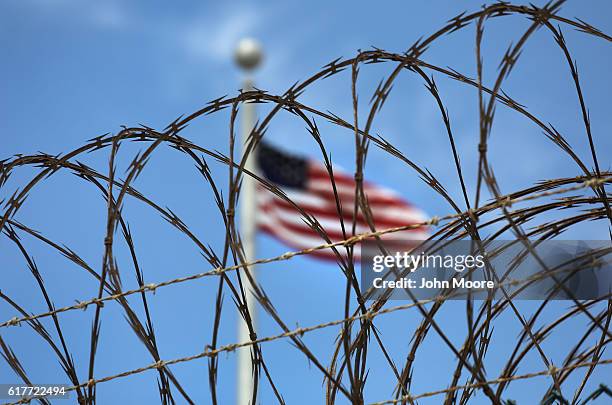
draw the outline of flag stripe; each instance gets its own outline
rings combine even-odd
[[[299,232],[306,235],[313,234],[319,234],[314,230],[304,221],[303,217],[295,212],[287,211],[281,208],[271,205],[265,207],[261,207],[262,212],[266,214],[259,217],[266,220],[270,217],[283,226],[295,232]],[[336,241],[345,239],[342,229],[341,223],[337,221],[315,217],[321,227],[326,233],[329,238]],[[413,240],[426,238],[427,232],[422,231],[418,232],[408,230],[406,231],[394,232],[392,238],[398,240]],[[367,225],[363,224],[357,224],[356,231],[357,234],[373,232]],[[345,230],[347,237],[351,237],[352,223],[345,223]],[[378,230],[387,229],[379,226]],[[398,227],[403,225],[397,225],[393,227]],[[320,244],[323,243],[321,238]]]
[[[325,239],[305,221],[304,217],[294,204],[317,221],[329,240],[336,242],[344,240],[341,218],[344,222],[344,230],[347,237],[352,236],[352,227],[356,182],[352,176],[340,169],[333,167],[333,177],[337,195],[342,208],[342,215],[339,215],[332,181],[325,165],[319,162],[289,155],[265,144],[258,156],[258,164],[266,178],[280,188],[291,202],[285,200],[262,186],[257,187],[257,227],[295,249],[301,250],[327,243]],[[373,219],[376,230],[419,224],[425,221],[426,217],[423,212],[406,201],[397,193],[387,188],[364,181],[363,188]],[[409,241],[426,239],[429,235],[426,227],[420,226],[415,228],[386,235],[382,239]],[[358,234],[372,231],[359,207],[355,232]],[[328,248],[316,251],[313,255],[323,258],[337,260],[333,250]],[[359,259],[361,250],[359,245],[355,245],[354,252],[355,259]],[[340,245],[337,249],[340,254],[346,255],[346,248]]]
[[[304,236],[300,233],[295,233],[288,228],[278,227],[278,224],[274,223],[269,223],[259,222],[258,225],[259,229],[281,241],[285,244],[297,250],[302,250],[306,248],[315,247],[327,243],[322,239]],[[309,254],[325,259],[336,259],[337,257],[332,248],[318,249]],[[360,246],[355,246],[354,251],[354,256],[356,260],[360,259]],[[335,249],[343,256],[346,257],[346,251],[344,247],[340,246]]]
[[[395,208],[387,208],[383,206],[370,206],[376,228],[383,229],[422,223],[426,218],[417,211]],[[320,220],[330,219],[340,224],[340,217],[334,202],[325,201],[304,193],[291,191],[286,194],[288,198],[307,213]],[[266,193],[270,195],[266,201],[261,201],[262,197],[258,198],[260,207],[270,204],[276,207],[284,209],[294,215],[301,216],[301,213],[289,202],[271,193]],[[353,216],[353,207],[347,207],[342,205],[342,217],[347,225],[352,224]],[[357,220],[357,224],[369,227],[365,217],[361,211],[358,211]],[[258,194],[261,196],[267,192]]]

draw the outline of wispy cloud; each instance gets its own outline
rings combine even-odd
[[[212,68],[221,68],[234,67],[233,52],[240,39],[247,37],[253,37],[261,41],[264,49],[264,62],[257,72],[259,86],[273,91],[283,91],[297,79],[292,73],[296,67],[296,50],[301,48],[311,32],[305,29],[288,29],[288,25],[293,28],[287,21],[286,16],[291,10],[286,7],[259,5],[255,7],[243,4],[239,7],[210,9],[195,15],[186,21],[181,21],[181,26],[176,28],[171,36],[175,46],[179,46],[195,63],[208,64]],[[219,91],[227,91],[227,84],[218,82]]]
[[[193,56],[197,58],[208,59],[212,59],[216,61],[226,61],[230,59],[233,51],[236,44],[242,36],[252,35],[263,21],[263,17],[261,12],[251,8],[246,7],[234,11],[230,14],[220,15],[208,15],[204,18],[197,19],[187,26],[182,35],[182,42],[188,52]]]
[[[65,20],[67,19],[91,24],[95,27],[110,29],[115,29],[125,27],[129,18],[125,4],[117,1],[107,1],[91,3],[86,4],[80,1],[74,0],[24,0],[21,4],[35,12],[45,13],[51,15],[55,18]]]
[[[111,2],[98,2],[93,5],[90,10],[90,17],[94,23],[100,26],[110,28],[118,28],[123,26],[127,23],[128,19],[127,13],[125,9],[117,3]]]

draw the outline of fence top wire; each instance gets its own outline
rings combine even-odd
[[[611,300],[606,311],[594,316],[589,309],[607,297],[585,303],[574,300],[575,309],[538,330],[532,330],[548,300],[544,301],[528,321],[508,297],[497,304],[486,300],[479,309],[466,299],[466,316],[470,332],[458,349],[434,317],[449,294],[384,309],[385,297],[366,308],[361,294],[355,290],[358,308],[353,311],[351,290],[347,287],[344,318],[290,330],[248,271],[250,266],[282,261],[324,249],[344,247],[352,260],[352,247],[363,240],[423,226],[439,226],[437,236],[480,240],[479,230],[487,225],[500,224],[504,230],[530,245],[529,236],[553,237],[572,225],[596,219],[608,219],[612,224],[612,214],[605,185],[612,180],[596,150],[588,112],[577,67],[557,22],[609,42],[612,38],[584,21],[568,19],[557,14],[564,0],[557,0],[540,7],[515,5],[501,1],[450,19],[443,27],[413,44],[405,53],[394,53],[376,49],[358,52],[354,58],[335,60],[279,96],[257,89],[245,91],[233,98],[221,97],[189,115],[177,119],[161,132],[144,126],[97,137],[67,154],[55,156],[42,153],[0,161],[0,187],[6,184],[15,168],[30,166],[42,169],[33,178],[5,201],[0,230],[17,245],[46,300],[48,311],[29,315],[3,291],[0,296],[22,314],[0,324],[0,328],[28,323],[53,348],[81,403],[95,404],[97,384],[150,370],[159,372],[158,386],[162,403],[175,403],[172,392],[179,392],[186,403],[194,403],[168,366],[208,357],[211,396],[216,403],[217,354],[251,347],[254,385],[258,386],[260,375],[266,378],[280,403],[284,403],[266,366],[259,344],[287,337],[325,376],[327,401],[332,404],[338,391],[353,403],[364,403],[363,390],[368,373],[366,362],[370,340],[380,348],[397,380],[396,398],[376,404],[407,402],[446,393],[445,403],[453,403],[455,392],[463,390],[462,403],[467,401],[475,387],[496,404],[507,382],[547,375],[553,378],[550,390],[558,390],[571,370],[588,367],[576,396],[576,400],[596,365],[612,363],[612,359],[600,359],[610,336]],[[258,260],[245,260],[234,218],[243,175],[252,177],[278,196],[287,199],[281,190],[245,169],[245,164],[278,112],[285,110],[301,119],[320,148],[335,188],[332,166],[315,119],[324,119],[355,134],[355,211],[361,211],[373,231],[356,234],[356,215],[352,219],[353,232],[337,241]],[[147,303],[148,291],[212,276],[221,276],[220,285],[227,285],[237,308],[249,327],[252,341],[216,346],[221,315],[222,291],[218,292],[212,343],[204,351],[191,356],[162,361]],[[68,169],[103,192],[107,224],[102,270],[99,275],[71,250],[51,241],[14,219],[36,185],[62,169]],[[411,72],[421,78],[439,109],[449,142],[459,184],[465,201],[456,202],[431,172],[419,166],[384,138],[372,135],[374,119],[383,106],[400,72]],[[591,160],[585,163],[554,126],[537,117],[503,91],[501,86],[511,72],[533,32],[540,28],[547,29],[562,54],[576,91]],[[156,149],[166,143],[192,160],[211,188],[226,228],[223,260],[198,239],[174,212],[160,207],[132,187]],[[498,102],[533,123],[583,175],[572,178],[548,180],[512,194],[501,194],[487,147]],[[368,201],[363,192],[364,168],[370,142],[414,171],[425,183],[452,207],[456,213],[401,227],[375,230]],[[198,246],[213,270],[155,283],[145,283],[128,227],[122,215],[122,204],[127,194],[146,203]],[[56,310],[47,293],[38,267],[17,235],[15,228],[41,239],[99,279],[98,296]],[[469,197],[446,105],[430,72],[455,80],[477,90],[479,107],[478,168],[475,196]],[[130,326],[143,343],[155,362],[144,367],[101,378],[94,377],[103,303],[116,300],[124,309]],[[435,331],[456,357],[457,363],[448,388],[416,395],[410,394],[415,353],[430,331]],[[523,15],[531,22],[520,38],[509,47],[500,64],[497,79],[489,88],[483,82],[483,61],[481,50],[487,20],[514,14]],[[473,79],[455,70],[430,64],[421,57],[432,44],[447,34],[458,31],[471,24],[476,28],[475,58],[478,76]],[[393,363],[372,320],[377,316],[410,308],[418,310],[423,319],[410,338],[410,351],[401,370]],[[312,84],[346,70],[351,73],[352,122],[296,100]],[[79,377],[63,335],[58,314],[95,305],[87,378]],[[487,381],[483,365],[494,326],[493,319],[507,307],[524,328],[499,378]],[[196,118],[230,109],[228,155],[200,146],[181,136],[181,131]],[[578,342],[568,353],[563,366],[553,366],[540,344],[553,328],[574,314],[583,314],[591,321]],[[273,108],[253,130],[242,159],[235,156],[234,125],[241,102],[269,103]],[[381,62],[394,63],[396,67],[374,92],[367,121],[359,123],[358,81],[360,68]],[[325,367],[300,338],[303,334],[331,326],[342,326],[330,364]],[[140,288],[123,291],[112,244],[116,229],[121,228],[131,253]],[[284,333],[257,338],[246,303],[245,286],[255,289],[259,302]],[[116,158],[123,140],[147,143],[148,147],[131,161],[124,181],[116,178]],[[575,215],[541,225],[532,233],[523,229],[529,220],[551,210],[588,207]],[[101,174],[75,159],[84,154],[103,149],[110,150],[107,174]],[[595,197],[573,196],[510,211],[511,205],[586,188],[591,188]],[[516,375],[519,363],[530,350],[535,350],[547,369],[534,373]],[[209,157],[226,165],[229,172],[228,192],[218,186],[205,161]],[[27,383],[28,377],[12,349],[0,338],[0,351],[13,370]],[[140,293],[145,313],[142,321],[125,298]],[[339,264],[349,287],[356,277],[353,260]],[[52,316],[59,344],[38,320]],[[313,229],[321,229],[317,220],[294,205]],[[498,216],[481,225],[479,218],[496,209]],[[484,189],[493,196],[493,202],[481,205]],[[598,343],[584,352],[582,344],[595,337]],[[468,384],[457,384],[465,369],[470,373]],[[225,273],[236,270],[236,285]],[[351,388],[343,387],[348,379]],[[496,393],[490,385],[498,385]]]
[[[443,302],[449,298],[454,298],[466,295],[465,292],[456,291],[438,295],[429,299],[420,300],[410,303],[377,310],[371,310],[363,314],[330,321],[307,327],[300,327],[293,330],[274,335],[263,337],[240,343],[227,344],[214,349],[209,348],[194,355],[168,360],[159,360],[154,363],[138,368],[97,379],[91,379],[78,385],[67,388],[67,392],[83,387],[88,387],[137,374],[154,369],[159,369],[171,365],[184,363],[204,358],[216,358],[220,353],[229,352],[234,352],[238,349],[296,336],[301,337],[307,333],[360,320],[371,322],[379,316],[417,307],[421,305],[439,302]],[[456,391],[467,388],[480,388],[485,385],[501,383],[547,375],[561,371],[583,367],[608,364],[612,363],[611,359],[594,362],[585,362],[556,368],[552,363],[548,370],[515,376],[501,377],[481,383],[461,385],[445,389],[433,391],[417,395],[407,395],[399,399],[373,403],[370,405],[389,404],[410,401],[422,398]],[[544,274],[537,274],[525,279],[517,280],[510,279],[500,283],[500,287],[523,284],[550,276],[551,272]],[[591,302],[596,302],[603,299],[610,299],[612,292]],[[14,403],[29,403],[33,398]],[[473,289],[473,291],[480,291],[483,289]]]
[[[76,304],[59,308],[42,313],[19,317],[15,317],[0,323],[0,327],[16,326],[23,322],[44,318],[57,314],[74,310],[83,310],[92,305],[99,305],[105,302],[115,300],[138,293],[149,292],[155,293],[157,289],[172,285],[200,279],[205,277],[216,276],[235,270],[249,268],[256,265],[288,260],[294,257],[308,254],[320,250],[343,246],[352,246],[366,239],[425,226],[438,226],[441,221],[464,218],[472,213],[466,211],[458,214],[451,214],[439,217],[433,217],[429,220],[409,225],[358,234],[349,238],[331,243],[327,243],[298,251],[292,251],[270,258],[264,258],[236,265],[211,270],[165,281],[146,284],[141,287],[98,298],[92,298],[84,300],[79,300]],[[515,198],[507,196],[500,200],[483,207],[482,210],[490,210],[540,198],[566,193],[611,182],[612,177],[604,178],[590,178],[573,186],[537,193]]]
[[[552,366],[548,369],[530,373],[522,374],[506,377],[502,377],[480,383],[476,383],[460,385],[438,390],[425,392],[420,394],[403,396],[402,398],[369,403],[369,405],[380,405],[393,404],[425,398],[453,392],[465,389],[480,388],[486,385],[496,385],[501,383],[527,379],[543,376],[547,376],[559,372],[572,370],[585,367],[592,367],[598,365],[607,365],[612,364],[612,359],[601,359],[597,361],[585,362],[559,367]],[[159,361],[151,365],[102,378],[87,381],[77,386],[73,386],[66,388],[66,392],[70,392],[75,390],[80,387],[92,387],[98,384],[150,370],[157,369],[170,365],[216,355],[219,351],[215,353],[211,352],[203,352],[193,356],[167,361]],[[15,402],[6,403],[5,405],[14,405],[28,403],[44,396],[38,397],[28,397]]]
[[[586,367],[590,367],[598,365],[607,365],[612,363],[612,359],[605,359],[594,362],[584,362],[561,367],[555,367],[553,366],[548,369],[537,372],[523,374],[489,380],[483,383],[477,383],[460,385],[434,391],[431,391],[415,395],[407,395],[397,399],[393,399],[370,403],[369,405],[384,405],[393,404],[425,398],[466,389],[480,388],[486,384],[489,385],[496,385],[501,383],[527,379],[543,376],[551,375],[561,371],[573,370],[579,368]]]

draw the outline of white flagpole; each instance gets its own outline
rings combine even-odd
[[[246,262],[254,261],[256,257],[255,243],[256,239],[256,181],[247,175],[243,175],[240,196],[240,232]],[[244,347],[237,350],[237,366],[238,370],[237,389],[237,405],[249,405],[252,398],[253,388],[253,375],[251,355],[251,347]],[[262,58],[261,46],[254,40],[247,38],[240,41],[236,50],[235,57],[238,65],[245,70],[246,74],[243,84],[243,91],[253,90],[253,83],[248,72],[256,68]],[[242,104],[241,123],[241,135],[242,153],[244,153],[249,136],[256,123],[255,103],[247,103]],[[248,306],[253,328],[257,325],[256,300],[246,279],[243,278],[247,306]],[[242,317],[238,315],[238,342],[249,342],[250,338],[248,326]],[[251,154],[245,165],[245,169],[255,173],[256,169],[255,162]],[[253,267],[249,267],[254,280],[257,278]]]

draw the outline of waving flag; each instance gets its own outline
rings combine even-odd
[[[345,239],[328,170],[323,163],[288,154],[262,142],[258,147],[257,156],[257,165],[262,175],[269,181],[281,189],[293,202],[319,222],[332,242]],[[288,202],[260,185],[257,190],[257,227],[293,248],[301,250],[326,243],[324,239],[304,221],[300,212]],[[376,230],[391,228],[420,223],[425,221],[426,217],[423,212],[403,199],[395,191],[364,181],[364,191],[367,197]],[[356,183],[353,176],[334,167],[333,173],[338,195],[341,202],[344,225],[347,237],[351,237]],[[420,227],[390,234],[388,238],[401,241],[423,240],[428,238],[426,227]],[[359,209],[356,224],[356,233],[372,232],[360,209]],[[330,248],[314,252],[316,256],[331,259],[337,258]],[[355,247],[355,258],[360,258],[359,245]]]

